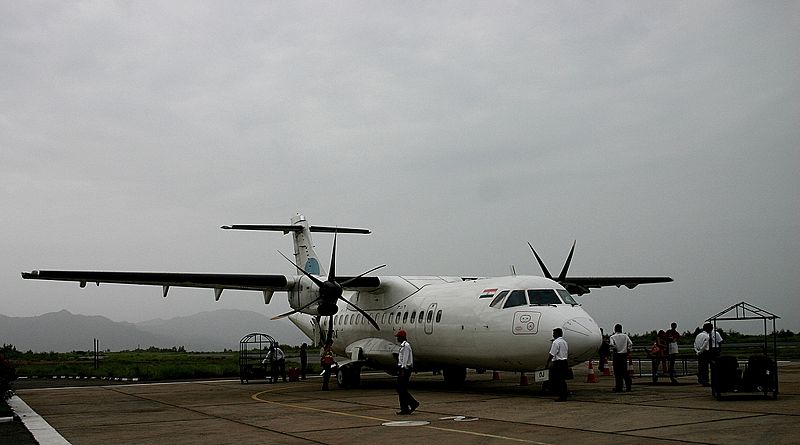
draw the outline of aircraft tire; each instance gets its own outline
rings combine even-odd
[[[458,386],[463,385],[466,379],[467,370],[463,367],[446,367],[442,369],[443,377],[447,385],[452,386]]]
[[[349,366],[344,367],[340,367],[337,372],[336,377],[337,386],[341,388],[357,388],[360,384],[360,368]]]

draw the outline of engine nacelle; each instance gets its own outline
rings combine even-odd
[[[308,305],[311,305],[300,311],[300,312],[312,315],[320,315],[318,312],[318,306],[317,304],[310,304],[319,298],[319,289],[315,283],[310,279],[304,276],[299,279],[298,284],[289,292],[288,301],[291,308],[296,310]]]

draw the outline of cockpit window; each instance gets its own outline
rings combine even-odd
[[[542,305],[561,304],[560,300],[554,289],[543,289],[539,290],[528,290],[528,295],[530,299],[530,305]]]
[[[521,290],[513,290],[510,294],[503,307],[506,308],[519,306],[523,306],[528,304],[525,294],[525,291]]]
[[[564,301],[565,303],[570,304],[576,305],[578,304],[576,300],[574,300],[574,299],[568,291],[562,289],[558,289],[557,291],[558,293]]]
[[[505,297],[509,292],[508,289],[497,294],[490,304],[490,307],[494,307],[496,308],[500,307],[500,304]]]

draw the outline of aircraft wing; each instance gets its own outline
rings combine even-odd
[[[301,276],[283,275],[196,273],[150,272],[90,271],[45,270],[35,270],[31,272],[22,272],[22,278],[27,279],[79,282],[82,288],[88,283],[106,283],[140,285],[154,285],[164,287],[164,297],[170,287],[214,288],[217,299],[222,290],[229,289],[261,291],[265,293],[265,298],[276,291],[288,291],[292,289]],[[380,286],[380,279],[376,277],[336,277],[340,281],[350,280],[346,289],[373,289]]]
[[[86,283],[107,283],[141,285],[152,285],[163,286],[165,298],[170,286],[180,287],[210,288],[215,290],[215,296],[218,300],[223,289],[252,290],[263,291],[266,303],[274,291],[288,291],[293,287],[297,280],[296,276],[249,274],[186,273],[156,272],[83,271],[55,270],[35,270],[31,272],[22,272],[22,278],[27,279],[80,282],[81,287],[85,287]]]
[[[610,286],[614,286],[619,287],[623,286],[632,289],[640,284],[647,284],[669,282],[674,280],[670,277],[568,277],[564,280],[558,282],[563,286],[572,294],[581,295],[589,293],[591,288],[598,288]]]

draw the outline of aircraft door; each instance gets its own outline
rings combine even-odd
[[[425,316],[424,328],[425,334],[429,335],[433,333],[433,326],[435,322],[437,303],[431,303],[428,307]]]

